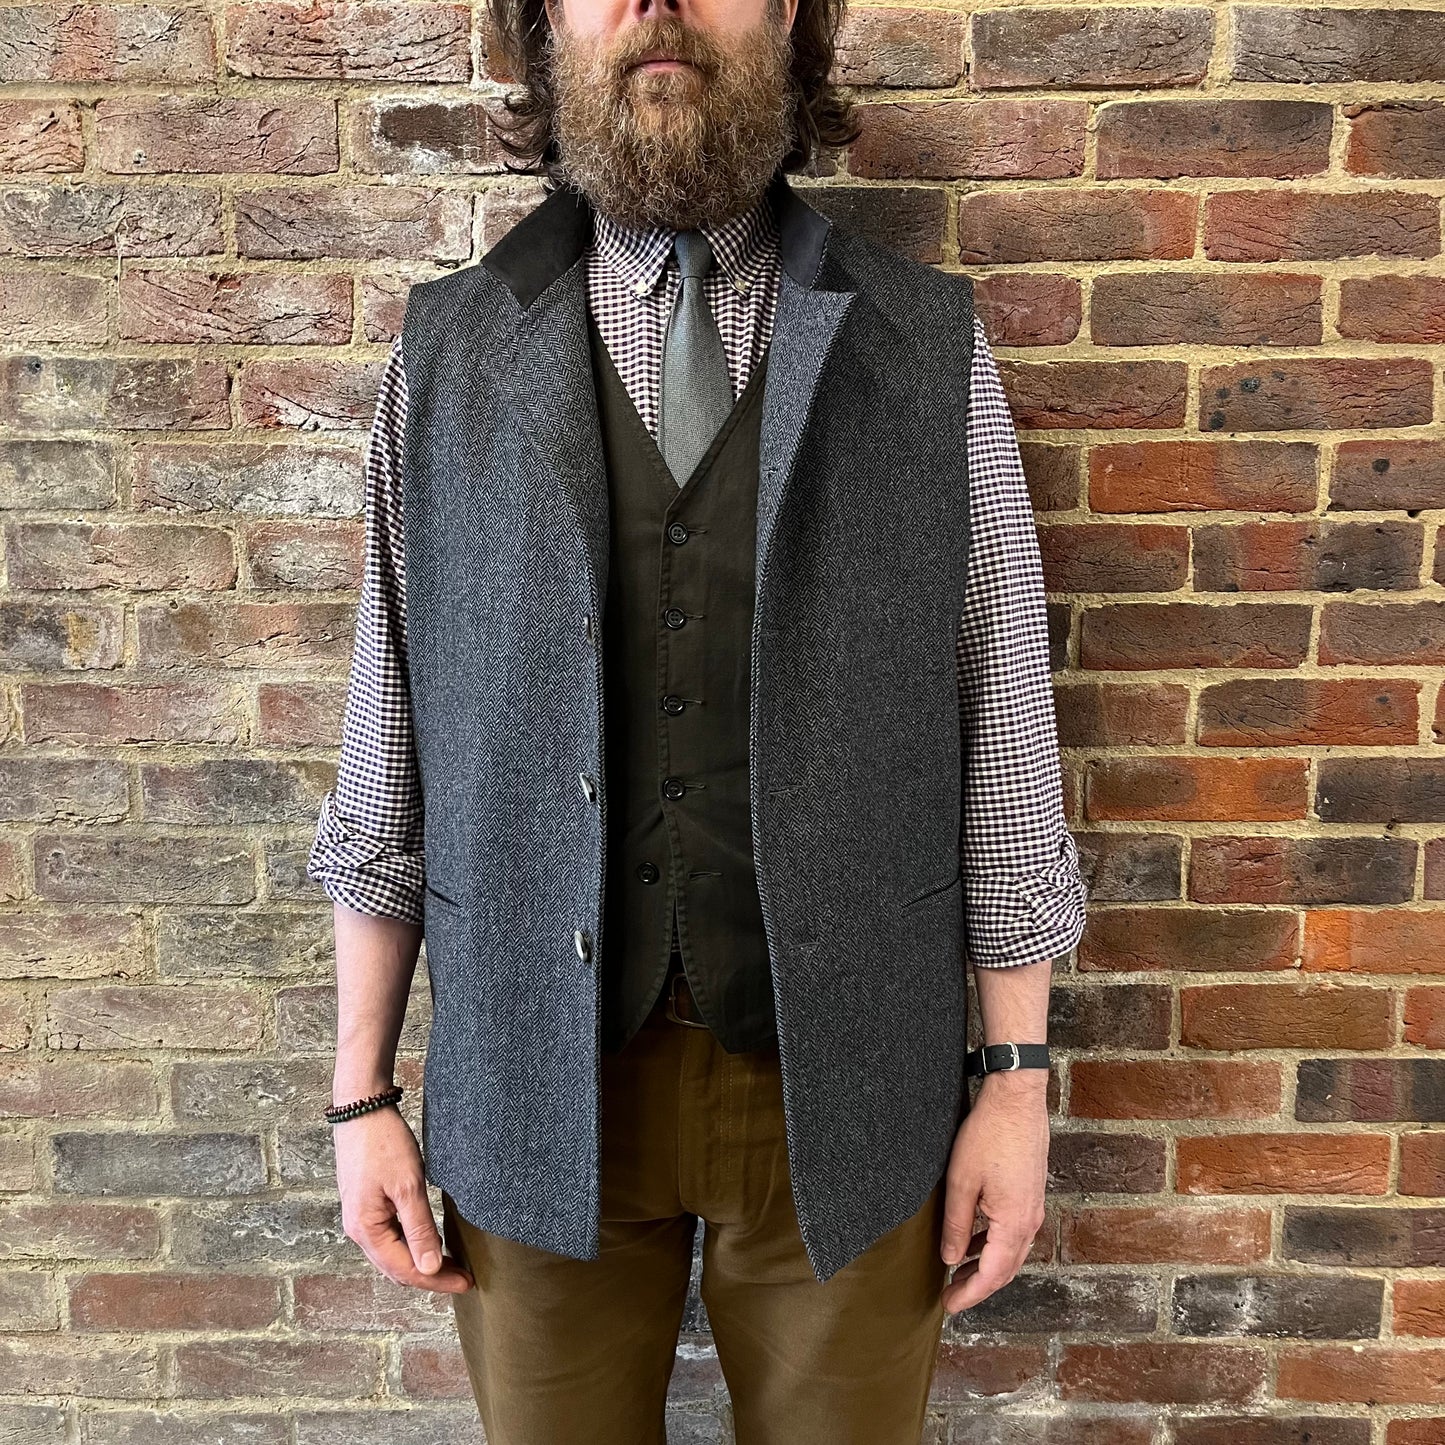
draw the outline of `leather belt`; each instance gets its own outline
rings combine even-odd
[[[673,954],[664,988],[665,1016],[671,1021],[691,1027],[708,1028],[707,1024],[702,1015],[684,972],[680,954]]]

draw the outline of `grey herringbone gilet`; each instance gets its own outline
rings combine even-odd
[[[964,591],[968,536],[966,422],[973,328],[971,282],[906,259],[822,218],[779,174],[772,182],[783,268],[761,416],[750,687],[750,805],[755,865],[772,972],[795,1203],[805,1247],[821,1281],[917,1209],[941,1175],[967,1103],[960,841],[962,777],[954,647]],[[602,733],[608,672],[599,621],[608,583],[608,496],[589,350],[584,265],[592,217],[583,197],[558,189],[475,264],[411,288],[403,327],[409,403],[403,457],[410,683],[425,811],[425,935],[434,1005],[422,1107],[426,1172],[478,1227],[580,1260],[597,1255],[599,978],[608,790]]]

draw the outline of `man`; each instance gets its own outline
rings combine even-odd
[[[385,373],[368,455],[366,566],[337,787],[325,798],[309,870],[336,902],[339,1034],[333,1102],[336,1155],[345,1230],[390,1279],[452,1294],[466,1364],[491,1445],[664,1441],[663,1407],[689,1282],[696,1220],[705,1220],[701,1290],[741,1444],[919,1440],[943,1321],[1013,1278],[1043,1220],[1048,1140],[1045,1039],[1051,962],[1081,936],[1085,890],[1062,812],[1040,557],[1013,429],[968,280],[913,263],[822,217],[784,178],[853,134],[848,106],[828,82],[840,5],[830,0],[508,0],[493,19],[520,90],[502,134],[509,152],[559,185],[478,264],[415,286]],[[433,1000],[421,1149],[386,1092],[422,933]],[[965,945],[976,969],[987,1069],[970,1106],[965,1071]],[[426,1199],[426,1180],[442,1186],[442,1235]]]

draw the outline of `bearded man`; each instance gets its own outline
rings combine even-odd
[[[335,902],[339,1028],[332,1108],[344,1229],[388,1278],[452,1296],[463,1355],[490,1445],[658,1445],[702,1219],[700,1290],[740,1445],[916,1445],[945,1322],[1012,1279],[1045,1217],[1050,964],[1081,936],[1086,892],[1063,813],[1042,572],[1019,449],[968,277],[919,264],[822,213],[787,179],[856,134],[848,102],[830,83],[841,0],[494,0],[493,27],[518,88],[497,126],[516,169],[546,176],[546,198],[476,263],[414,286],[386,368],[367,460],[365,572],[336,788],[326,795],[308,869]],[[405,1004],[423,935],[433,1004],[419,1150],[391,1083]],[[967,960],[975,964],[983,1046],[967,1050]],[[441,1186],[441,1234],[426,1195]]]

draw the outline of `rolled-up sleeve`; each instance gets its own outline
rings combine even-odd
[[[971,524],[968,571],[957,645],[963,787],[960,851],[965,913],[965,954],[978,967],[1024,965],[1069,952],[1083,933],[1087,892],[1077,845],[1065,823],[1041,554],[1013,421],[983,325],[975,318],[968,429]]]
[[[424,868],[422,795],[415,754],[406,661],[406,604],[401,462],[407,398],[399,337],[386,362],[365,458],[365,554],[336,785],[324,795],[306,872],[331,898],[359,912],[420,923]]]

